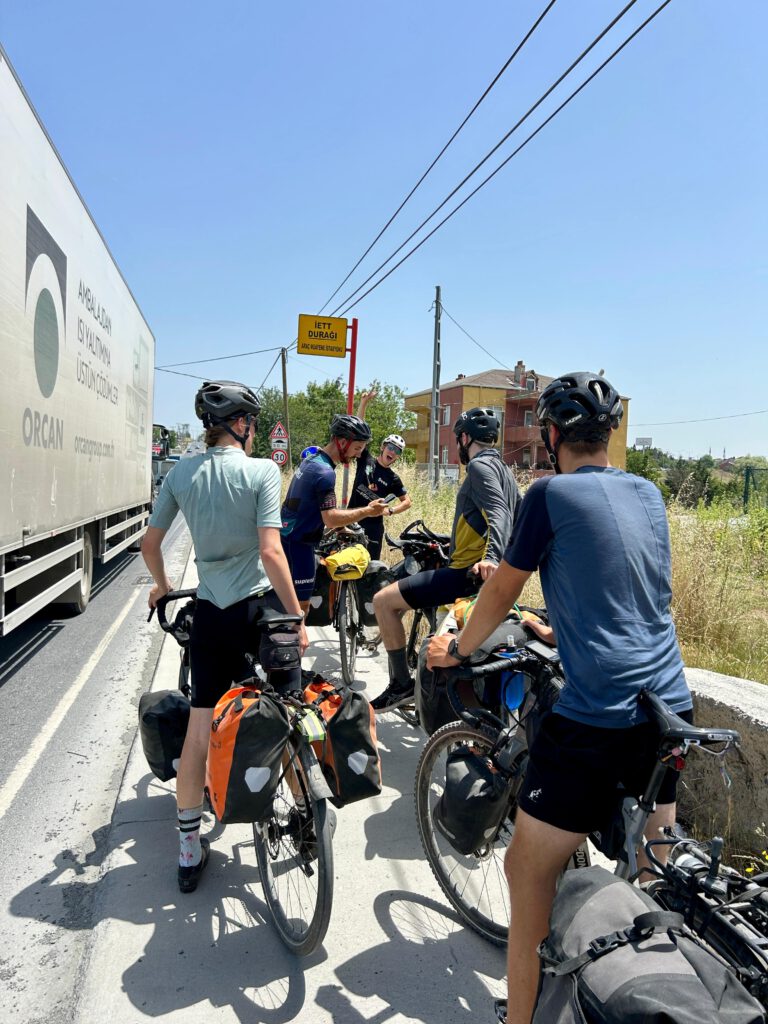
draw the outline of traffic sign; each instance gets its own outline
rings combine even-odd
[[[288,438],[272,438],[270,442],[272,449],[288,449]]]
[[[331,317],[322,317],[314,315],[299,314],[299,320],[297,353],[313,356],[325,356],[345,358],[347,349],[347,318]]]
[[[281,439],[288,440],[288,434],[282,423],[278,421],[269,434],[270,440]]]
[[[280,449],[274,449],[271,454],[272,461],[276,463],[279,466],[284,466],[287,461],[287,451]]]

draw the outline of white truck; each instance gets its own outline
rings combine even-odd
[[[85,611],[90,595],[94,558],[106,562],[139,541],[145,531],[152,501],[151,451],[154,338],[106,244],[0,46],[0,465],[0,637],[54,600],[75,613]]]

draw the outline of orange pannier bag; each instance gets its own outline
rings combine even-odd
[[[290,730],[287,713],[281,702],[268,693],[244,687],[237,687],[225,692],[216,705],[210,733],[206,775],[206,788],[215,817],[223,824],[259,822],[267,819],[272,814],[272,805],[282,769],[282,761]]]
[[[338,807],[381,793],[381,765],[378,751],[374,712],[366,698],[343,684],[336,687],[317,676],[304,690],[304,701],[321,712],[327,733],[323,740],[312,743],[327,782],[333,794],[332,803]]]

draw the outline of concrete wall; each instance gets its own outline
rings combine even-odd
[[[766,841],[755,833],[755,829],[768,823],[768,686],[703,670],[688,668],[685,673],[694,697],[695,723],[700,726],[712,726],[737,729],[743,738],[740,751],[731,751],[723,761],[695,750],[688,758],[678,791],[678,817],[684,822],[694,826],[698,835],[708,838],[715,834],[726,837],[732,850],[759,852],[766,848]],[[731,778],[730,789],[726,788],[720,769],[723,764]]]

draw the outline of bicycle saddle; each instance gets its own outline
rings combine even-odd
[[[739,743],[741,738],[738,732],[730,729],[700,728],[691,725],[677,715],[655,694],[645,689],[640,692],[638,700],[642,708],[657,728],[662,738],[693,742],[704,745],[728,744]]]
[[[303,616],[284,613],[271,608],[266,607],[261,609],[261,613],[258,619],[258,625],[271,626],[286,625],[299,623],[303,621]]]

